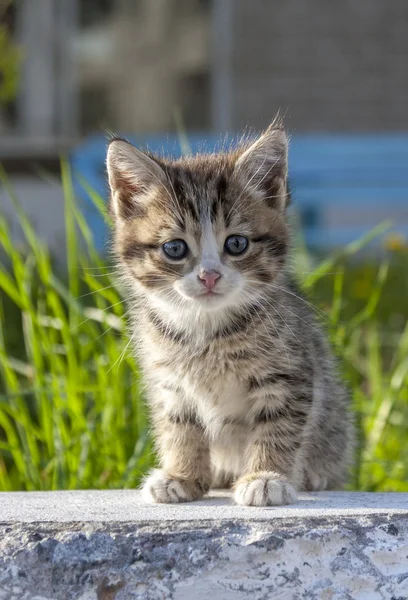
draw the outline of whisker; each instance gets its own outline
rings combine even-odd
[[[71,329],[70,332],[72,333],[78,329],[80,327],[89,321],[93,319],[92,316],[91,316],[81,322]],[[103,309],[99,309],[102,313],[116,306],[124,303],[126,301],[123,299]]]
[[[273,283],[262,283],[262,287],[269,287],[281,291],[290,295],[296,298],[307,305],[313,310],[319,313],[326,319],[330,316],[325,312],[316,306],[315,306],[309,302],[304,298],[292,292],[286,288],[278,286]],[[257,283],[259,286],[259,282],[253,280],[252,283]]]
[[[114,287],[113,284],[109,284],[111,285],[106,286],[85,294],[79,296],[73,299],[77,300],[81,299],[85,297],[89,296],[102,291],[113,288]]]
[[[119,367],[124,357],[129,346],[133,340],[136,332],[134,331],[132,335],[127,343],[125,347],[118,358],[109,369],[107,372],[107,374],[109,374],[111,370],[115,367],[118,362],[119,362],[118,367]]]
[[[110,277],[114,277],[118,274],[115,272],[106,272],[102,273],[93,273],[90,275],[94,278]]]

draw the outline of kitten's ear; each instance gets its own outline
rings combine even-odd
[[[288,140],[281,121],[277,118],[269,127],[239,158],[236,163],[235,170],[243,179],[244,184],[250,188],[260,191],[265,195],[265,201],[273,208],[284,210],[288,203],[287,182],[288,158]]]
[[[165,173],[158,163],[125,140],[115,139],[109,143],[107,155],[107,167],[108,179],[111,192],[111,208],[114,217],[126,219],[139,215],[145,211],[143,205],[148,198],[149,192],[154,185],[163,185],[166,180]]]

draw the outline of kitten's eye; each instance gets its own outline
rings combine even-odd
[[[188,252],[188,248],[187,244],[183,240],[177,239],[164,243],[162,247],[164,252],[166,256],[174,260],[180,260],[184,258]]]
[[[230,235],[226,240],[224,246],[225,251],[231,255],[238,255],[244,253],[248,246],[248,240],[245,236],[237,235]]]

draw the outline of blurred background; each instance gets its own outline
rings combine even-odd
[[[0,490],[136,486],[154,460],[138,373],[125,332],[126,307],[116,282],[107,250],[108,227],[104,215],[107,198],[104,161],[109,132],[122,135],[142,147],[173,156],[235,143],[242,130],[261,131],[280,110],[291,138],[289,160],[295,245],[293,272],[328,331],[352,394],[358,441],[351,486],[354,490],[408,490],[408,0],[97,0],[0,0]]]
[[[212,150],[220,134],[237,134],[247,127],[256,130],[266,127],[279,109],[292,136],[291,176],[295,202],[309,246],[339,246],[351,241],[387,217],[393,218],[401,235],[408,233],[408,67],[408,3],[404,0],[350,0],[330,2],[316,0],[138,0],[1,0],[0,123],[0,156],[26,209],[34,220],[38,231],[58,254],[64,229],[62,196],[38,177],[38,166],[58,173],[60,153],[67,153],[73,163],[75,174],[80,173],[101,193],[105,195],[103,168],[107,131],[119,133],[161,152],[180,153],[180,130],[188,134],[193,151],[204,139],[206,148]],[[98,244],[103,245],[103,225],[98,215],[89,216]],[[13,213],[0,189],[0,201],[11,218]],[[77,185],[76,191],[87,205],[87,194]]]

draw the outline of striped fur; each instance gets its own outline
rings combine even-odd
[[[287,185],[287,139],[281,123],[276,122],[254,143],[234,152],[200,156],[171,162],[141,152],[123,140],[113,140],[109,146],[107,164],[111,194],[111,211],[115,224],[114,247],[131,306],[131,335],[144,374],[153,427],[161,468],[151,473],[144,485],[145,496],[155,502],[177,502],[198,499],[212,486],[234,485],[236,502],[247,505],[265,505],[289,503],[296,499],[296,490],[340,487],[344,481],[350,452],[351,427],[347,409],[347,395],[338,378],[326,339],[310,308],[289,278],[285,264],[290,242],[285,212],[289,197]],[[243,235],[250,241],[244,254],[232,257],[224,250],[224,242],[229,235]],[[161,245],[171,240],[184,240],[189,248],[186,257],[177,261],[167,258]],[[216,270],[221,276],[214,290],[218,295],[205,296],[199,269]]]

